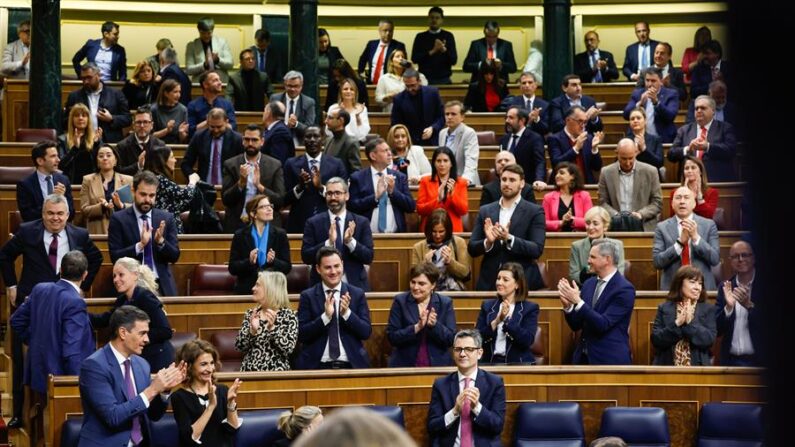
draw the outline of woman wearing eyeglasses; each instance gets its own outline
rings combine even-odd
[[[235,294],[245,295],[250,293],[257,279],[257,274],[261,271],[279,271],[286,275],[290,272],[292,265],[290,259],[290,250],[286,232],[272,224],[274,209],[272,203],[267,195],[260,194],[253,197],[246,205],[247,216],[242,219],[250,224],[238,230],[235,234],[232,241],[228,269],[231,274],[236,276]]]
[[[498,273],[496,282],[497,298],[488,300],[482,304],[476,325],[477,330],[483,335],[484,362],[494,364],[535,364],[535,358],[530,349],[535,340],[538,323],[539,305],[527,300],[527,288],[525,276],[522,266],[517,263],[510,262],[502,265],[501,269]]]

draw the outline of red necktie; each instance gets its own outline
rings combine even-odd
[[[690,265],[690,259],[689,240],[688,243],[684,244],[681,255],[681,263],[683,266],[688,265]],[[681,226],[682,222],[680,222]]]
[[[58,234],[53,232],[51,242],[49,246],[48,256],[51,267],[52,265],[53,271],[57,271]]]
[[[213,141],[212,158],[213,156],[212,169],[210,173],[210,180],[213,185],[217,185],[221,184],[221,180],[219,177],[219,173],[221,169],[221,156],[220,139],[214,139]]]
[[[471,403],[469,399],[465,399],[461,410],[460,433],[460,447],[473,447],[472,419],[471,418]],[[464,389],[469,388],[471,378],[467,377],[464,380]]]
[[[375,68],[372,78],[373,78],[373,84],[377,84],[383,70],[384,57],[386,49],[386,44],[381,43],[380,50]]]
[[[487,59],[494,59],[494,49],[492,45],[488,45],[487,50]]]

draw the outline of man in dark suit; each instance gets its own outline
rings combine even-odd
[[[437,88],[429,86],[421,86],[418,72],[413,69],[406,69],[403,74],[403,81],[406,89],[394,97],[391,115],[391,125],[404,124],[409,130],[411,141],[418,145],[435,146],[438,141],[438,133],[445,124],[444,117],[444,108],[441,97]]]
[[[365,148],[365,152],[370,162],[370,167],[359,170],[352,175],[350,181],[350,194],[351,198],[348,204],[350,210],[368,219],[373,233],[401,233],[407,231],[404,213],[413,213],[416,208],[416,204],[408,188],[408,182],[405,174],[388,168],[392,163],[392,152],[386,141],[380,138],[368,142]]]
[[[631,81],[636,81],[639,79],[641,70],[653,64],[653,53],[659,42],[650,39],[650,27],[648,23],[644,21],[639,21],[634,26],[635,34],[638,40],[626,48],[624,63],[622,69],[622,73]]]
[[[299,331],[299,341],[304,345],[296,361],[296,369],[344,369],[369,367],[369,357],[362,343],[370,337],[372,330],[369,310],[364,293],[361,289],[344,281],[343,255],[333,246],[324,246],[317,251],[313,260],[308,264],[315,264],[315,274],[320,276],[320,281],[300,294],[298,311]]]
[[[303,82],[303,74],[297,71],[291,70],[286,73],[283,79],[285,92],[271,95],[270,102],[281,102],[286,110],[283,114],[285,123],[290,130],[293,137],[294,144],[299,146],[303,139],[304,133],[308,127],[317,125],[316,121],[315,100],[307,95],[302,94]]]
[[[586,130],[590,133],[602,131],[604,127],[603,123],[599,116],[600,109],[597,107],[596,102],[593,98],[582,94],[582,88],[581,81],[578,75],[572,74],[564,76],[561,85],[561,89],[563,94],[551,100],[549,105],[548,112],[549,131],[554,133],[563,129],[565,125],[565,118],[569,110],[574,106],[581,106],[585,112],[586,118]]]
[[[372,85],[377,85],[379,77],[387,72],[388,58],[394,50],[399,49],[407,54],[405,46],[401,41],[393,40],[394,30],[394,25],[392,21],[388,19],[380,19],[378,26],[378,30],[380,39],[368,41],[358,61],[358,73]]]
[[[141,106],[135,113],[133,120],[133,131],[116,145],[119,158],[117,162],[118,170],[121,173],[133,176],[143,168],[145,161],[146,154],[154,148],[160,147],[166,145],[163,141],[152,135],[153,128],[152,113],[148,106]]]
[[[178,262],[180,253],[174,216],[168,212],[153,207],[159,182],[156,176],[151,171],[142,171],[133,178],[133,206],[114,213],[110,219],[108,231],[108,247],[112,263],[123,256],[137,259],[153,271],[158,282],[161,296],[176,296],[177,292],[176,284],[169,264]]]
[[[585,34],[584,39],[586,51],[575,55],[573,61],[574,73],[578,75],[583,82],[588,83],[604,83],[616,80],[619,76],[614,57],[610,52],[598,49],[600,41],[598,33],[594,31],[590,31]]]
[[[473,40],[470,45],[467,55],[463,64],[463,72],[472,74],[470,82],[475,82],[481,62],[488,60],[494,60],[500,68],[500,76],[504,81],[508,82],[508,75],[517,71],[517,67],[511,42],[499,38],[500,29],[499,25],[496,21],[490,20],[484,24],[484,38]]]
[[[496,202],[501,198],[501,182],[500,177],[505,166],[512,164],[516,164],[516,159],[513,153],[506,150],[500,150],[495,157],[495,170],[496,178],[483,186],[479,206],[480,209],[485,205]],[[520,193],[523,199],[535,204],[533,188],[529,185],[525,184]]]
[[[325,157],[321,152],[323,145],[323,134],[317,126],[309,127],[304,135],[305,154],[288,159],[284,166],[285,186],[286,190],[285,205],[290,205],[290,213],[286,228],[288,233],[302,233],[307,220],[316,214],[323,213],[327,210],[324,184],[332,178],[339,177],[347,179],[347,171],[341,161],[333,157]]]
[[[738,133],[742,141],[742,134],[740,130],[744,117],[738,105],[728,98],[728,90],[726,84],[720,80],[716,80],[709,83],[709,96],[716,102],[716,108],[714,116],[714,120],[725,122],[731,124]],[[695,121],[695,101],[690,101],[685,121],[686,125]]]
[[[326,116],[325,122],[327,131],[331,132],[331,137],[326,140],[323,151],[324,155],[337,158],[343,163],[349,176],[361,168],[361,161],[359,147],[359,142],[352,136],[347,133],[345,129],[351,118],[349,113],[342,108],[338,108],[329,112]]]
[[[90,118],[95,129],[101,128],[103,141],[107,143],[115,143],[123,139],[123,129],[131,124],[128,102],[124,95],[117,89],[107,86],[101,81],[99,68],[94,63],[88,63],[80,70],[80,78],[83,85],[81,89],[71,92],[68,96],[66,106],[65,116],[68,116],[71,107],[79,103],[83,104],[90,109]]]
[[[343,178],[336,177],[330,179],[325,185],[325,197],[328,211],[324,213],[318,213],[307,220],[304,227],[301,254],[302,259],[305,264],[313,265],[317,253],[320,248],[326,246],[335,247],[341,254],[346,267],[344,273],[347,282],[366,291],[370,290],[367,272],[365,265],[372,263],[374,254],[372,233],[369,221],[363,217],[350,212],[346,208],[346,203],[349,199],[348,184]],[[313,271],[310,277],[310,284],[316,284],[320,279],[317,273]]]
[[[259,72],[267,75],[268,79],[273,80],[281,79],[283,75],[282,58],[277,49],[271,45],[271,33],[266,29],[261,28],[256,31],[255,36],[255,45],[250,47],[253,56],[256,69]]]
[[[500,438],[504,426],[506,402],[504,380],[499,376],[478,368],[478,362],[483,354],[481,333],[474,329],[465,329],[455,335],[453,347],[453,357],[457,367],[457,372],[435,379],[428,411],[427,429],[433,439],[432,444],[441,447],[465,446],[484,447],[497,447],[502,445]]]
[[[74,208],[71,184],[66,176],[58,171],[59,158],[57,141],[46,140],[38,143],[32,148],[31,155],[36,171],[32,174],[18,182],[16,186],[17,207],[24,222],[41,219],[44,200],[49,194],[59,194],[65,196],[68,204],[69,219],[74,215]]]
[[[591,184],[598,183],[593,171],[599,171],[602,167],[602,160],[599,151],[599,147],[604,137],[602,131],[592,135],[586,131],[587,115],[584,109],[579,106],[574,106],[569,109],[565,118],[565,127],[561,131],[549,136],[547,143],[552,167],[563,161],[568,161],[576,164],[583,173],[586,183]]]
[[[500,201],[481,207],[468,247],[471,256],[484,256],[475,289],[483,291],[494,290],[499,267],[507,262],[517,262],[523,266],[529,290],[538,290],[544,286],[536,261],[542,255],[545,242],[545,219],[543,209],[538,205],[521,199],[520,193],[525,186],[524,171],[521,166],[515,164],[504,167],[501,174],[501,196]]]
[[[277,101],[266,104],[263,114],[263,123],[266,129],[263,135],[264,141],[262,148],[263,153],[277,159],[283,164],[289,158],[295,156],[295,148],[294,139],[288,126],[284,123],[285,115],[285,105]]]
[[[660,42],[656,47],[654,53],[654,62],[652,66],[658,68],[661,72],[661,78],[663,86],[674,89],[678,92],[680,101],[687,99],[687,91],[684,79],[684,74],[682,70],[675,67],[671,61],[672,53],[672,46],[666,42]],[[645,87],[645,78],[639,77],[637,87]]]
[[[101,253],[91,240],[86,230],[67,223],[69,215],[67,200],[61,194],[51,194],[44,199],[40,220],[23,223],[14,236],[6,242],[0,250],[0,267],[6,287],[6,295],[10,304],[20,307],[36,284],[57,281],[62,258],[71,250],[83,251],[88,260],[88,275],[82,285],[84,290],[90,290],[91,284],[98,271],[102,261]],[[23,359],[21,342],[20,338],[14,338],[12,357],[14,363],[13,388],[13,415],[16,420],[12,428],[20,427],[24,400],[22,385]],[[21,277],[17,280],[14,261],[21,255],[23,256]]]
[[[720,356],[720,364],[724,366],[761,366],[765,346],[762,339],[763,322],[759,305],[764,303],[759,288],[755,286],[755,262],[753,249],[747,241],[737,241],[730,247],[729,258],[735,276],[718,287],[718,293],[716,303],[718,336],[722,337]]]
[[[172,46],[162,50],[159,55],[160,65],[160,84],[167,79],[173,79],[179,83],[181,87],[181,93],[179,101],[187,107],[191,100],[191,90],[192,84],[186,73],[180,68],[177,62],[177,53]]]
[[[264,109],[265,99],[270,97],[273,91],[269,75],[256,69],[255,60],[255,50],[251,49],[244,49],[240,54],[240,70],[230,76],[226,89],[227,98],[233,103],[236,111],[243,111],[258,112]]]
[[[111,316],[109,325],[111,334],[111,341],[84,360],[79,373],[79,385],[83,414],[83,420],[78,443],[81,447],[97,447],[137,445],[147,447],[152,440],[150,421],[160,419],[168,406],[167,398],[163,395],[184,381],[187,368],[183,362],[179,366],[171,365],[150,376],[150,366],[140,355],[144,346],[148,341],[149,319],[146,313],[133,306],[120,306]]]
[[[706,167],[707,177],[710,182],[729,182],[737,180],[734,164],[737,147],[737,139],[734,128],[731,124],[715,120],[715,100],[708,96],[703,95],[695,99],[695,122],[687,124],[679,128],[668,155],[668,159],[673,162],[681,162],[686,155],[693,155],[701,159]]]
[[[702,61],[691,71],[691,98],[696,98],[701,95],[707,95],[710,82],[717,80],[721,80],[730,86],[733,78],[733,66],[726,61],[722,61],[722,45],[716,40],[711,40],[704,45],[702,49],[703,56]]]
[[[646,132],[658,136],[664,144],[671,143],[676,135],[676,126],[673,122],[679,110],[679,96],[677,90],[665,87],[662,81],[663,77],[660,69],[656,67],[650,67],[643,70],[643,76],[645,83],[645,87],[635,89],[624,109],[623,114],[624,119],[628,120],[632,111],[636,108],[643,108],[646,113]]]
[[[515,157],[516,161],[531,178],[533,188],[539,190],[547,186],[544,181],[546,164],[544,150],[544,141],[541,136],[528,127],[530,115],[527,110],[519,106],[512,106],[506,111],[505,124],[506,133],[500,141],[500,150],[511,152]]]
[[[232,233],[244,225],[241,219],[245,212],[245,206],[256,194],[266,194],[274,208],[274,225],[281,227],[281,220],[279,210],[283,204],[285,195],[284,176],[281,161],[260,152],[263,144],[261,128],[255,124],[249,124],[243,134],[243,144],[245,153],[235,156],[224,162],[223,167],[223,185],[222,200],[225,207],[225,232]]]
[[[559,296],[567,323],[573,331],[583,330],[573,356],[573,364],[600,365],[627,365],[632,363],[628,331],[635,300],[635,288],[618,271],[618,246],[610,240],[603,239],[594,241],[590,251],[588,263],[591,270],[597,275],[586,280],[580,291],[573,280],[570,285],[566,278],[559,279],[558,288]]]
[[[85,59],[87,63],[92,63],[104,68],[100,69],[100,76],[103,81],[127,81],[126,54],[124,47],[118,45],[119,33],[119,25],[111,21],[106,21],[101,25],[102,38],[93,40],[89,39],[75,54],[72,60],[76,75],[81,76],[81,62]],[[102,49],[102,55],[107,57],[107,52],[110,52],[110,60],[104,60],[102,64],[96,59]]]
[[[528,122],[531,129],[535,132],[542,136],[546,135],[549,129],[548,118],[548,111],[549,103],[540,97],[536,97],[535,93],[538,86],[535,75],[531,72],[523,72],[520,77],[519,82],[519,86],[522,92],[522,96],[509,96],[504,100],[502,105],[506,110],[512,106],[517,106],[524,109],[528,112]]]
[[[444,19],[444,13],[441,7],[434,6],[429,9],[428,15],[429,29],[416,35],[412,47],[411,58],[419,66],[418,70],[425,75],[430,85],[451,84],[452,67],[457,61],[457,55],[455,39],[451,32],[441,29]]]
[[[196,133],[189,144],[180,167],[186,178],[194,173],[194,164],[197,164],[197,170],[201,180],[214,185],[221,185],[223,177],[223,162],[243,152],[242,136],[237,132],[229,128],[227,116],[223,109],[215,108],[208,113],[207,122],[207,128]]]

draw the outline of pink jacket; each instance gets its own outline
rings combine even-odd
[[[574,231],[585,231],[585,226],[584,215],[593,206],[591,196],[586,190],[581,190],[574,193],[572,199],[574,212],[573,227]],[[546,194],[543,199],[543,207],[545,214],[547,231],[561,231],[562,221],[558,219],[558,210],[560,203],[560,191],[553,191]]]

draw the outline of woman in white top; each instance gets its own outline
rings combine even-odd
[[[340,83],[340,101],[330,106],[327,113],[329,114],[340,109],[344,109],[349,113],[351,118],[349,123],[345,128],[347,134],[353,136],[358,142],[363,142],[370,130],[367,107],[362,104],[357,102],[358,90],[356,83],[353,79],[347,78]],[[331,135],[330,131],[326,130],[327,135]]]
[[[432,170],[430,163],[421,146],[412,145],[411,138],[408,130],[406,126],[402,124],[396,124],[390,128],[386,140],[393,153],[393,169],[398,170],[407,175],[409,184],[414,185],[419,184],[420,177],[430,175]]]
[[[395,49],[389,54],[387,65],[387,73],[380,77],[375,90],[375,99],[378,104],[382,106],[384,112],[391,112],[393,97],[405,89],[402,77],[404,71],[412,66],[411,62],[407,59],[405,51],[401,49]],[[420,72],[420,81],[421,85],[428,85],[428,81],[424,75]]]

